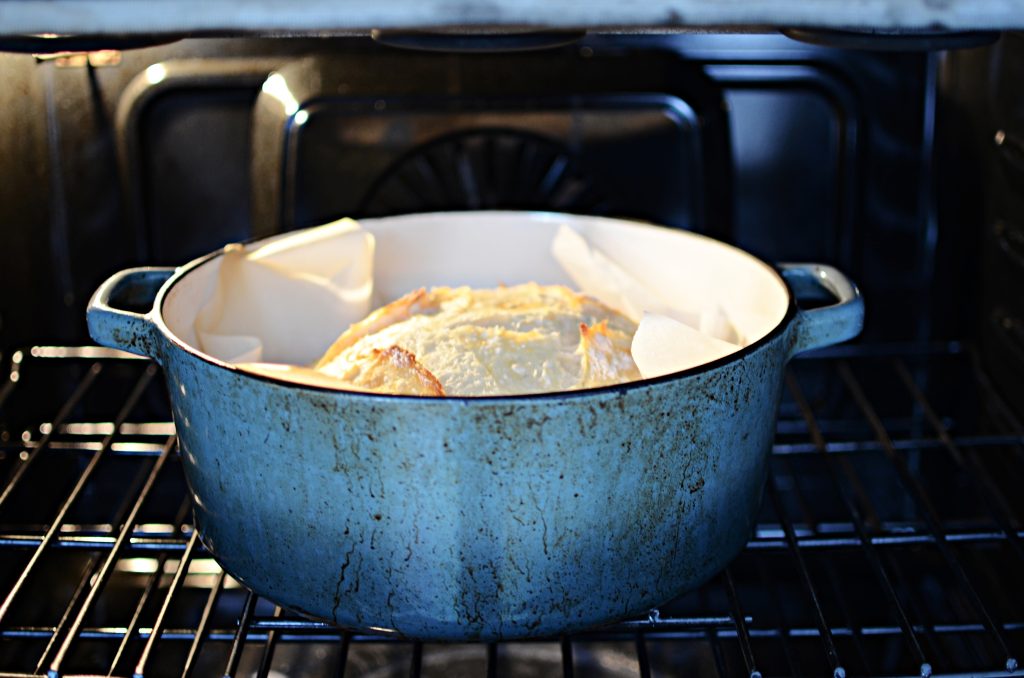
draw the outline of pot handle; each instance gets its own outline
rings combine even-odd
[[[830,296],[835,299],[835,303],[814,309],[798,311],[794,339],[790,352],[791,356],[813,349],[842,342],[856,337],[862,329],[864,318],[864,303],[857,286],[837,269],[827,265],[811,263],[788,263],[779,265],[782,276],[789,284],[796,297],[804,299],[825,299]]]
[[[94,293],[87,306],[87,322],[90,336],[101,345],[156,359],[158,355],[156,348],[156,329],[152,317],[154,300],[160,288],[177,270],[172,267],[140,267],[121,271],[108,278]],[[146,309],[145,313],[116,307],[115,305],[131,308]]]

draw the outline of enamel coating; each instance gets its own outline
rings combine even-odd
[[[249,375],[213,362],[171,338],[159,312],[164,294],[190,269],[138,269],[117,274],[93,296],[88,318],[92,335],[99,343],[151,356],[165,368],[186,476],[193,495],[196,524],[207,548],[228,572],[262,595],[295,610],[357,630],[389,630],[418,639],[491,640],[552,635],[609,622],[645,611],[705,582],[741,550],[751,534],[763,491],[785,363],[795,353],[856,335],[862,323],[863,306],[855,288],[832,268],[803,264],[782,271],[795,288],[825,287],[840,296],[839,304],[801,313],[793,305],[776,330],[749,348],[705,367],[635,384],[565,394],[472,399],[383,396],[305,388]],[[111,307],[111,299],[151,294],[162,280],[152,312],[140,315]]]

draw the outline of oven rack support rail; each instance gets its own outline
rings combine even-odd
[[[673,662],[695,662],[719,675],[961,675],[1019,676],[1024,639],[1024,509],[1012,490],[1024,481],[1024,426],[993,386],[970,345],[947,343],[924,346],[892,345],[839,347],[796,362],[789,370],[762,518],[744,554],[702,589],[639,618],[564,638],[480,645],[479,673],[498,677],[508,666],[507,647],[557,646],[561,676],[588,675],[583,656],[603,643],[629,648],[631,676],[672,675]],[[205,675],[214,660],[217,675],[270,675],[279,656],[328,647],[324,670],[331,675],[356,675],[353,661],[363,647],[384,648],[402,664],[402,671],[380,675],[422,676],[438,648],[384,634],[352,633],[295,615],[245,589],[216,565],[189,524],[191,515],[175,447],[174,428],[163,406],[160,372],[146,360],[98,347],[35,346],[8,355],[0,396],[0,675]],[[117,478],[115,500],[95,501],[115,466],[128,473],[126,483]],[[25,497],[57,488],[42,521]],[[50,618],[33,612],[40,591],[51,591]],[[128,594],[123,612],[112,614],[114,589]],[[51,465],[71,475],[48,486]],[[51,586],[54,571],[64,571],[70,583]],[[77,517],[98,512],[106,519],[87,522]],[[982,413],[979,421],[967,421],[965,410]]]

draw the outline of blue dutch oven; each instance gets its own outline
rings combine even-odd
[[[482,212],[404,216],[362,222],[377,237],[377,289],[386,300],[423,285],[565,282],[546,246],[561,223],[582,230],[594,244],[644,274],[643,258],[656,252],[663,293],[711,300],[738,319],[747,346],[715,362],[658,378],[584,391],[508,397],[444,398],[380,395],[315,388],[247,373],[197,350],[192,321],[214,287],[221,256],[218,252],[179,268],[139,268],[117,273],[99,288],[88,306],[89,331],[98,343],[153,358],[165,370],[184,468],[202,541],[226,571],[257,592],[299,612],[357,630],[392,630],[408,638],[497,640],[558,634],[639,614],[701,584],[728,563],[751,536],[760,503],[786,362],[801,352],[849,339],[862,329],[863,303],[854,285],[832,267],[810,264],[771,267],[741,250],[698,235],[626,221],[541,213]],[[826,292],[833,304],[807,311],[797,309],[796,299]],[[447,260],[423,255],[426,248],[452,242]],[[119,308],[128,299],[153,305],[144,315]]]

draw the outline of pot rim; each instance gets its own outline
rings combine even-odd
[[[213,357],[184,342],[166,324],[163,317],[163,305],[170,290],[191,272],[224,254],[224,248],[199,257],[178,268],[157,291],[149,317],[163,338],[170,344],[215,367],[228,370],[245,378],[308,391],[339,394],[346,396],[378,401],[395,400],[434,401],[452,403],[512,403],[619,395],[632,390],[645,388],[702,374],[741,360],[775,339],[787,329],[797,314],[796,297],[789,282],[781,275],[776,267],[740,247],[702,234],[635,219],[573,214],[539,210],[518,211],[514,210],[475,210],[454,212],[423,212],[433,215],[481,213],[492,214],[498,213],[560,217],[585,217],[642,226],[646,228],[684,232],[688,236],[704,239],[746,255],[769,271],[781,284],[787,295],[787,309],[783,317],[772,329],[757,340],[721,358],[679,371],[655,377],[584,389],[527,394],[475,396],[427,396],[404,394],[376,393],[303,384],[285,379],[243,370],[232,364]],[[246,240],[244,245],[279,237],[285,234],[276,234],[266,238]],[[412,215],[394,215],[398,218]]]

